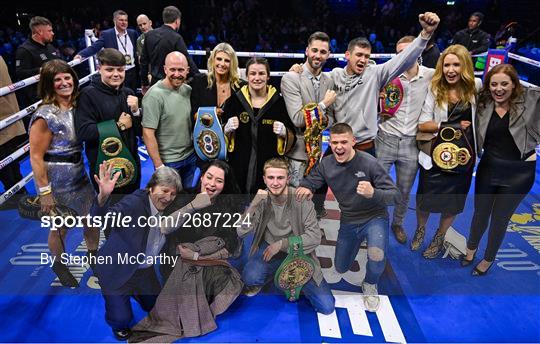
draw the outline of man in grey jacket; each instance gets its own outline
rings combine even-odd
[[[301,201],[295,199],[295,189],[287,185],[290,179],[288,162],[279,158],[273,158],[265,162],[263,169],[264,173],[263,177],[267,190],[259,190],[246,211],[245,218],[237,232],[240,237],[246,236],[249,232],[254,231],[254,239],[249,253],[250,257],[243,270],[242,277],[246,287],[246,295],[255,296],[267,282],[273,279],[278,268],[286,257],[290,238],[296,236],[300,236],[304,253],[312,258],[314,265],[314,272],[312,278],[303,286],[302,291],[316,311],[325,314],[331,314],[335,307],[335,300],[328,285],[323,277],[319,261],[315,254],[315,250],[321,241],[321,231],[318,225],[312,201],[307,200]]]
[[[368,61],[371,54],[371,46],[368,40],[362,37],[353,39],[349,43],[345,56],[347,60],[346,68],[334,68],[330,74],[334,82],[337,98],[334,104],[336,122],[348,123],[352,128],[356,142],[355,149],[366,151],[375,156],[374,141],[378,131],[377,118],[377,104],[379,97],[379,91],[389,82],[404,72],[416,62],[439,23],[439,18],[435,13],[427,12],[419,15],[419,21],[423,29],[419,36],[406,48],[387,62],[379,65],[370,65]]]
[[[304,131],[306,127],[306,120],[304,114],[303,107],[309,103],[316,103],[323,112],[326,123],[333,116],[331,106],[335,100],[335,91],[332,90],[333,86],[333,82],[329,76],[322,73],[322,69],[330,54],[329,45],[329,36],[323,32],[315,32],[309,38],[305,53],[307,58],[304,64],[302,73],[288,72],[283,76],[281,83],[281,91],[284,98],[289,116],[296,127],[296,134],[297,138],[295,146],[286,156],[290,158],[291,172],[291,185],[296,187],[303,176],[308,160],[304,139]]]
[[[353,148],[355,144],[352,128],[346,123],[337,123],[330,128],[330,144],[333,154],[325,157],[301,182],[299,187],[296,191],[297,200],[311,199],[314,190],[327,182],[339,204],[341,215],[334,261],[336,272],[345,273],[351,268],[363,240],[367,239],[367,251],[368,259],[365,279],[362,285],[365,306],[368,311],[375,312],[379,306],[379,300],[377,288],[378,281],[384,270],[386,259],[386,249],[388,245],[389,227],[387,206],[398,203],[400,199],[400,193],[385,170],[373,156],[361,151],[357,151]]]

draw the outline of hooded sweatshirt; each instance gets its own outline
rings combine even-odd
[[[99,74],[92,77],[90,85],[82,89],[75,112],[75,124],[77,136],[80,142],[84,142],[86,154],[90,165],[90,174],[95,173],[98,153],[99,135],[97,124],[111,119],[117,122],[122,112],[132,114],[127,103],[127,95],[135,95],[131,89],[123,87],[117,90],[103,83]],[[137,163],[137,167],[140,172],[140,162],[137,150],[138,150],[137,137],[141,135],[141,121],[139,116],[132,116],[132,127],[123,131],[119,130],[122,140],[126,145],[133,157]]]

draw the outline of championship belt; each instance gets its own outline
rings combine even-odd
[[[277,270],[274,279],[275,286],[284,292],[287,299],[292,302],[298,300],[302,288],[312,277],[314,273],[315,265],[312,258],[304,254],[302,240],[300,236],[289,237],[289,240],[288,254]]]
[[[466,136],[460,128],[456,129],[448,126],[441,128],[435,141],[434,147],[432,151],[432,158],[436,165],[443,170],[456,172],[458,173],[466,171],[473,155],[471,147]]]
[[[46,215],[51,216],[60,216],[64,218],[69,217],[67,216],[74,217],[78,215],[76,211],[69,207],[65,205],[60,204],[56,204],[53,210],[52,210],[47,214],[41,213],[41,205],[39,200],[39,196],[34,196],[26,195],[19,200],[18,205],[18,212],[21,217],[33,220],[40,220],[42,216]]]
[[[115,184],[115,188],[117,188],[125,186],[135,182],[138,176],[138,170],[136,162],[129,150],[122,140],[114,120],[108,120],[97,124],[99,135],[98,155],[95,169],[95,173],[99,175],[99,167],[102,162],[107,161],[107,163],[113,165],[111,177],[117,172],[120,172],[120,176]]]
[[[385,96],[380,100],[380,104],[381,114],[384,114],[386,116],[393,117],[398,110],[402,102],[404,93],[402,84],[398,76],[385,86],[383,91]]]
[[[215,160],[215,159],[224,160],[226,159],[226,149],[227,147],[224,134],[221,127],[220,122],[217,116],[215,107],[199,107],[195,125],[193,138],[195,151],[198,156],[204,161]]]
[[[301,109],[304,114],[305,126],[304,137],[305,145],[308,158],[308,163],[303,176],[307,176],[315,164],[319,159],[321,155],[320,141],[322,133],[326,126],[327,122],[322,110],[319,108],[317,103],[312,102],[307,104]]]

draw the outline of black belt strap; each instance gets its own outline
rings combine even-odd
[[[73,164],[80,162],[82,157],[81,153],[76,153],[69,155],[64,156],[58,155],[53,155],[45,153],[44,160],[48,162],[56,162],[71,163],[75,163]]]

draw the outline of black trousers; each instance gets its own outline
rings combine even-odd
[[[536,161],[516,161],[504,160],[484,155],[477,169],[474,200],[475,208],[471,224],[470,233],[467,246],[470,250],[476,250],[482,237],[489,225],[488,242],[484,255],[484,259],[490,262],[494,261],[496,254],[503,241],[510,218],[523,199],[531,189],[535,181]]]

